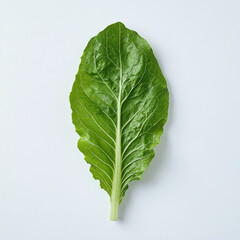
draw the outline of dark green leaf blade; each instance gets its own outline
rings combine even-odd
[[[159,143],[159,138],[163,131],[163,127],[167,119],[168,112],[169,96],[166,83],[152,50],[148,43],[135,32],[126,28],[122,23],[116,23],[109,26],[95,37],[90,40],[84,51],[76,78],[70,96],[73,122],[80,137],[78,144],[79,149],[85,156],[85,160],[91,165],[90,169],[94,178],[100,180],[101,187],[107,191],[111,199],[111,220],[116,220],[118,213],[118,207],[128,187],[129,182],[141,179],[141,175],[152,159],[154,155],[153,147]]]

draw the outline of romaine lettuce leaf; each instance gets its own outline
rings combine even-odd
[[[148,43],[134,31],[128,29],[122,23],[118,22],[109,26],[90,40],[84,51],[76,78],[70,96],[70,100],[72,111],[72,118],[77,132],[80,136],[78,143],[78,147],[85,157],[86,162],[91,165],[90,170],[94,178],[100,181],[100,186],[109,194],[111,202],[111,220],[117,220],[118,214],[118,207],[128,187],[129,182],[136,180],[140,180],[143,172],[154,156],[153,147],[157,145],[168,115],[169,95],[166,83],[152,50]]]

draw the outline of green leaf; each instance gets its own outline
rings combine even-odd
[[[154,156],[153,147],[157,145],[168,115],[169,94],[166,83],[152,50],[148,43],[134,31],[128,29],[122,23],[118,22],[109,26],[90,40],[84,51],[76,78],[70,96],[70,100],[72,111],[72,118],[77,132],[80,136],[78,143],[78,147],[85,156],[85,161],[91,165],[90,170],[94,178],[100,181],[100,186],[109,194],[111,202],[111,220],[117,220],[118,214],[118,207],[128,187],[129,182],[136,180],[140,180],[143,172]]]

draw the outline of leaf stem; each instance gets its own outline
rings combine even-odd
[[[117,125],[116,144],[116,148],[115,165],[113,179],[112,191],[111,198],[111,213],[110,220],[115,221],[117,220],[118,216],[118,208],[120,203],[121,185],[121,164],[122,160],[121,145],[121,115],[120,117],[121,110],[121,106],[118,106],[118,121]]]
[[[119,66],[120,72],[119,91],[117,107],[117,122],[116,137],[116,141],[115,162],[115,166],[113,176],[112,190],[111,199],[111,209],[110,220],[115,221],[118,219],[118,209],[121,199],[121,180],[122,182],[121,175],[122,154],[121,147],[121,104],[122,80],[122,72],[121,53],[120,46],[121,38],[121,34],[120,23],[119,26]]]

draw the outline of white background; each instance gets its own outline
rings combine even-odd
[[[203,0],[199,1],[187,0],[146,1],[66,0],[17,1],[1,0],[0,5],[0,240],[82,240],[105,239],[128,240],[132,239],[175,240],[240,240],[240,13],[240,2],[236,0]],[[93,179],[83,158],[77,147],[78,136],[71,122],[71,114],[68,97],[80,62],[80,57],[89,39],[110,24],[120,20],[129,28],[135,30],[149,42],[153,49],[168,83],[170,94],[169,118],[159,144],[156,148],[156,156],[145,172],[141,181],[132,183],[120,207],[119,222],[109,221],[110,208],[109,197],[99,186],[99,182]]]

